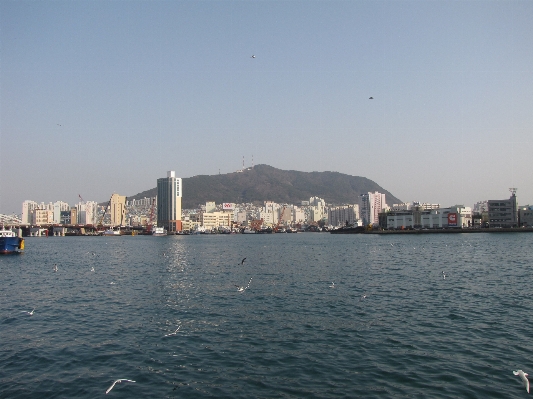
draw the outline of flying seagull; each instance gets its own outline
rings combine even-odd
[[[253,58],[253,59],[257,57],[254,55],[252,55],[251,58]]]
[[[57,272],[58,270],[57,264],[54,264],[54,269],[53,267],[54,272]]]
[[[442,271],[443,279],[447,278],[446,277],[445,273],[446,272]]]
[[[241,264],[242,266],[247,258],[246,257],[242,259]]]
[[[369,97],[370,100],[374,99],[372,98],[374,97]]]
[[[176,335],[178,331],[181,327],[180,325],[175,331],[176,332],[170,333],[165,335],[165,337],[173,335]]]
[[[251,277],[246,287],[236,285],[234,286],[238,287],[238,292],[243,292],[247,289],[248,289],[252,280],[252,279]]]
[[[34,314],[35,308],[30,312],[31,311],[21,311],[28,314],[29,315],[33,315]]]
[[[120,383],[124,381],[131,382],[135,383],[136,381],[131,380],[127,379],[119,379],[114,381],[110,388],[107,389],[105,393],[107,394],[114,388],[115,384]]]
[[[525,385],[526,390],[529,394],[530,389],[529,388],[529,381],[527,378],[528,374],[523,372],[522,370],[517,370],[519,371],[513,371],[513,374],[516,375],[520,376],[524,385]]]
[[[328,287],[330,288],[335,288],[335,283],[333,282],[331,283],[333,284]]]

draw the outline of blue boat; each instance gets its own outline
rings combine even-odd
[[[0,231],[0,254],[4,254],[21,253],[24,249],[24,239],[18,236],[11,230],[6,230],[3,225]]]

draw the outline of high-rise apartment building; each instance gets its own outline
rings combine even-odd
[[[126,197],[115,193],[111,196],[110,203],[110,208],[109,213],[110,211],[111,225],[114,226],[121,226],[125,221],[125,215],[126,211],[125,207],[126,201]]]
[[[157,227],[164,227],[169,232],[181,231],[181,211],[182,189],[182,179],[175,177],[175,171],[167,171],[167,178],[161,178],[157,179]]]
[[[370,224],[373,225],[379,225],[379,214],[386,205],[385,198],[385,194],[379,193],[377,191],[373,193],[369,192],[365,194],[360,194],[360,216],[365,226]]]

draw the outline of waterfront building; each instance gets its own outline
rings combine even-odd
[[[98,206],[97,202],[93,201],[84,201],[86,202],[81,202],[76,205],[77,211],[76,210],[77,216],[77,223],[83,225],[93,225],[96,223],[96,219]],[[74,219],[70,219],[73,221]]]
[[[376,191],[373,193],[369,192],[365,194],[360,194],[360,216],[365,226],[370,225],[379,225],[379,215],[386,206],[385,195]]]
[[[305,222],[305,214],[304,210],[300,208],[295,206],[292,210],[292,222],[296,224],[301,224]]]
[[[22,213],[21,218],[22,224],[26,224],[28,225],[32,224],[33,212],[36,209],[38,209],[38,205],[35,201],[27,200],[22,203]]]
[[[229,212],[220,212],[214,211],[216,212],[206,212],[201,214],[201,219],[200,224],[207,230],[213,230],[219,227],[231,227],[233,220],[233,214]]]
[[[109,211],[110,217],[110,221],[111,226],[121,226],[125,220],[126,209],[125,206],[126,201],[126,197],[115,193],[111,196],[110,203],[110,207]]]
[[[54,212],[48,209],[35,209],[33,210],[32,219],[32,224],[38,226],[42,225],[53,224],[54,222]]]
[[[391,229],[420,228],[428,228],[432,229],[439,228],[460,228],[472,226],[472,212],[470,207],[465,207],[462,205],[456,205],[448,208],[433,209],[429,210],[424,209],[420,206],[412,207],[408,210],[393,211],[385,212],[380,214],[380,226],[384,228]]]
[[[61,201],[56,201],[53,205],[53,223],[58,224],[62,223],[61,218],[61,216],[62,212],[69,211],[70,207],[69,204]]]
[[[511,198],[504,200],[487,200],[488,211],[489,227],[518,227],[518,220],[517,203],[516,192],[513,188]]]
[[[526,206],[520,207],[519,212],[519,220],[520,226],[527,227],[533,227],[533,206]]]
[[[167,178],[161,178],[157,179],[157,227],[164,227],[169,232],[182,231],[181,222],[181,211],[182,189],[182,179],[175,176],[175,171],[167,171]]]
[[[359,215],[359,206],[356,204],[352,205],[346,205],[334,207],[329,207],[328,218],[328,225],[335,226],[335,227],[349,225],[358,225]]]

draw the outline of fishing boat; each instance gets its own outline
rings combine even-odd
[[[6,230],[3,225],[0,231],[0,254],[21,253],[24,249],[24,240],[22,237],[18,237],[12,230]]]
[[[167,235],[167,231],[163,228],[165,227],[155,227],[152,232],[152,235],[155,236],[165,236]]]
[[[109,230],[105,230],[102,234],[104,236],[120,236],[121,234],[120,230],[119,230],[107,229]]]

